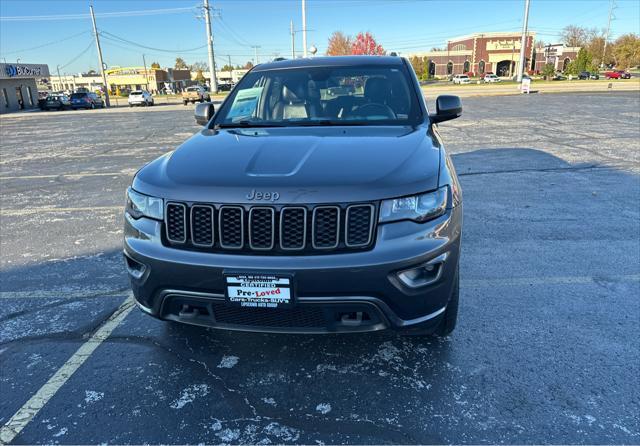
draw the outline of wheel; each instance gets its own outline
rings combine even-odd
[[[133,104],[129,104],[129,107],[132,108],[133,108]]]
[[[154,104],[154,101],[153,100],[148,104],[151,106],[155,105]]]
[[[184,106],[188,105],[188,101],[184,100],[186,101],[183,101],[183,104]]]
[[[459,266],[456,269],[456,275],[454,280],[454,284],[451,296],[442,320],[439,326],[433,334],[436,336],[441,337],[449,335],[456,327],[459,303]]]

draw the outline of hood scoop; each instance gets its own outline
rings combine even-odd
[[[307,141],[306,147],[301,147],[296,145],[276,144],[265,141],[255,152],[247,164],[246,175],[254,177],[286,177],[296,175],[317,147],[317,143],[309,146]]]

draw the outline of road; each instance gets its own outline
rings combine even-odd
[[[640,146],[640,98],[636,92],[515,96],[464,99],[464,117],[439,126],[461,177],[465,200],[459,325],[453,335],[444,339],[401,338],[392,333],[340,336],[298,336],[239,333],[173,326],[150,318],[131,306],[121,254],[121,214],[125,189],[139,166],[172,149],[197,130],[190,106],[158,106],[154,108],[32,113],[0,117],[1,160],[0,411],[1,439],[15,444],[156,443],[378,443],[640,443]]]

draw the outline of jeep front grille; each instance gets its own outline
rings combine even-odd
[[[193,204],[170,202],[166,204],[165,231],[165,240],[171,247],[201,251],[291,255],[302,254],[319,254],[340,251],[350,251],[368,249],[372,247],[375,241],[376,205],[367,203],[347,205],[291,206],[282,205],[267,206]]]

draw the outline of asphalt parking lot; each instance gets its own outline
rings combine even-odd
[[[0,258],[0,425],[5,425],[0,440],[17,444],[140,443],[353,443],[640,443],[640,97],[637,92],[616,93],[531,95],[464,99],[464,117],[439,126],[462,181],[465,203],[459,327],[446,339],[401,338],[392,333],[332,336],[299,336],[240,333],[172,326],[150,318],[131,306],[121,252],[121,215],[125,190],[138,167],[173,148],[199,129],[192,118],[193,107],[167,105],[150,108],[34,113],[0,117]]]

